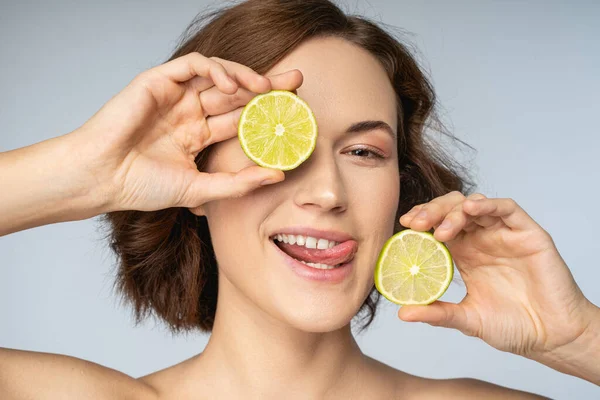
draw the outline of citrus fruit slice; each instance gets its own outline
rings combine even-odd
[[[290,91],[274,90],[267,93],[255,96],[243,109],[238,126],[238,136],[241,146],[248,157],[260,166],[287,171],[295,168],[310,157],[315,148],[317,136],[317,126],[315,118],[307,103]]]
[[[404,305],[412,304],[423,305],[432,303],[443,295],[452,280],[454,271],[452,256],[444,244],[436,240],[431,233],[406,229],[396,234],[386,241],[381,252],[375,269],[374,278],[376,288],[387,299],[397,304]]]

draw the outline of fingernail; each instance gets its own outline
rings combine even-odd
[[[424,210],[423,210],[417,214],[416,217],[418,219],[423,219],[427,217],[427,212]]]
[[[262,186],[272,184],[279,182],[280,181],[274,178],[268,178],[264,180],[259,184]]]
[[[451,221],[449,220],[444,220],[442,224],[437,228],[441,230],[449,229],[452,225]]]

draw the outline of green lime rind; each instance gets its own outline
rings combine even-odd
[[[257,95],[247,104],[242,111],[238,126],[238,138],[242,148],[247,157],[258,165],[262,167],[287,171],[296,168],[309,158],[316,148],[316,144],[318,133],[318,128],[314,114],[306,102],[292,92],[283,90],[273,90],[268,93]],[[300,104],[307,111],[308,117],[308,122],[310,122],[312,135],[305,138],[301,137],[295,142],[308,138],[308,144],[302,144],[302,154],[297,154],[293,162],[285,163],[272,163],[268,162],[262,157],[254,153],[249,145],[254,142],[245,139],[243,130],[246,122],[246,118],[249,110],[266,96],[273,96],[273,94],[293,97],[294,101]],[[262,138],[258,140],[266,141]]]
[[[452,256],[446,246],[442,243],[436,240],[432,234],[428,232],[420,232],[409,229],[405,229],[389,238],[384,245],[379,255],[374,273],[374,281],[376,288],[385,298],[394,303],[400,305],[424,305],[431,304],[442,296],[447,290],[453,278],[454,272],[454,268]],[[415,235],[415,234],[436,244],[437,249],[441,250],[446,260],[445,264],[446,268],[446,280],[439,286],[439,290],[428,299],[421,301],[403,301],[394,296],[387,290],[383,288],[382,279],[383,279],[382,268],[392,246],[407,235]]]

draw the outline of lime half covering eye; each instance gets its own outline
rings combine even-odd
[[[267,93],[256,96],[243,108],[238,127],[238,136],[241,146],[248,157],[260,166],[286,171],[296,168],[310,156],[315,149],[318,129],[314,115],[307,103],[292,92],[280,90],[274,90]]]

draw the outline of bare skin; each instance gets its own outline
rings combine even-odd
[[[0,363],[2,370],[0,377],[0,393],[3,399],[10,400],[32,399],[49,400],[71,398],[83,399],[134,400],[265,398],[270,397],[250,397],[243,393],[228,392],[230,381],[220,386],[211,381],[211,369],[199,369],[194,365],[202,358],[201,354],[168,368],[137,379],[95,363],[63,355],[6,349],[0,349]],[[317,398],[330,400],[339,399],[364,399],[383,398],[408,400],[417,399],[510,399],[542,399],[546,398],[534,394],[515,390],[478,380],[466,378],[441,380],[422,378],[395,369],[366,356],[362,356],[362,367],[355,375],[357,380],[350,386],[334,385],[330,391]],[[274,393],[272,398],[279,398],[283,395],[291,399],[307,399],[304,393],[294,393],[286,390],[282,393]]]
[[[368,53],[332,39],[308,43],[264,77],[238,64],[192,54],[142,73],[76,132],[0,155],[0,183],[4,198],[0,205],[0,235],[57,222],[84,219],[115,210],[156,210],[168,207],[186,207],[217,222],[223,213],[252,202],[257,210],[245,216],[253,227],[278,218],[287,200],[295,204],[295,212],[308,212],[346,226],[362,241],[358,255],[366,266],[382,244],[365,237],[385,238],[394,221],[385,218],[393,211],[381,206],[369,221],[379,221],[380,235],[364,235],[359,221],[351,225],[345,218],[361,205],[351,186],[343,186],[344,174],[379,174],[392,179],[397,172],[387,166],[397,160],[388,136],[371,132],[347,144],[339,134],[344,111],[356,115],[350,103],[328,111],[327,106],[343,99],[355,99],[360,104],[372,103],[373,116],[393,124],[393,104],[386,104],[384,72],[374,67]],[[204,352],[172,367],[136,379],[98,364],[66,356],[0,348],[0,399],[106,398],[111,399],[286,398],[360,399],[383,398],[411,399],[494,398],[534,399],[542,397],[471,379],[432,380],[398,371],[361,353],[349,330],[348,322],[370,289],[371,270],[358,270],[344,292],[328,292],[329,302],[341,302],[336,314],[311,306],[310,299],[303,303],[303,311],[276,303],[244,286],[248,277],[217,249],[220,264],[219,303],[212,337]],[[600,380],[597,359],[600,311],[582,295],[546,234],[513,202],[476,196],[484,202],[475,204],[454,192],[415,209],[429,209],[429,217],[417,220],[415,213],[401,217],[402,224],[425,231],[449,218],[455,223],[450,231],[436,230],[436,237],[450,243],[460,269],[472,299],[455,306],[440,302],[428,308],[403,307],[398,315],[405,321],[420,321],[456,329],[480,338],[495,347],[537,360],[553,368],[598,384]],[[295,90],[313,106],[322,132],[315,157],[305,168],[315,168],[318,174],[299,172],[288,176],[248,164],[235,145],[236,126],[241,107],[255,95],[273,89]],[[521,304],[511,304],[499,296],[489,296],[489,304],[478,294],[490,289],[485,282],[495,282],[498,294],[502,292],[502,267],[538,271],[544,265],[552,265],[557,272],[552,284],[558,289],[541,297],[533,275],[523,274]],[[367,101],[336,80],[337,73],[319,81],[303,60],[314,66],[317,58],[330,65],[339,62],[341,71],[368,79],[362,68],[371,72],[371,85],[382,85],[376,97]],[[528,254],[502,254],[503,264],[490,262],[485,249],[507,250],[494,241],[469,242],[467,234],[486,227],[486,238],[510,238],[518,228],[538,239]],[[383,148],[388,158],[375,166],[344,151],[363,142]],[[198,172],[193,162],[195,154],[214,142],[219,156],[212,159],[207,172]],[[327,83],[329,93],[340,93],[321,106],[313,92]],[[491,316],[498,306],[507,317],[499,327]],[[215,235],[216,244],[228,235],[224,229]],[[273,205],[259,199],[283,196]],[[565,297],[572,309],[557,308]],[[534,319],[522,320],[524,308]],[[572,330],[555,329],[567,322]],[[260,251],[260,245],[250,243],[250,250]],[[479,268],[481,263],[500,268]],[[264,292],[278,293],[273,286]],[[499,332],[522,333],[507,336]],[[481,280],[477,273],[490,276]]]

